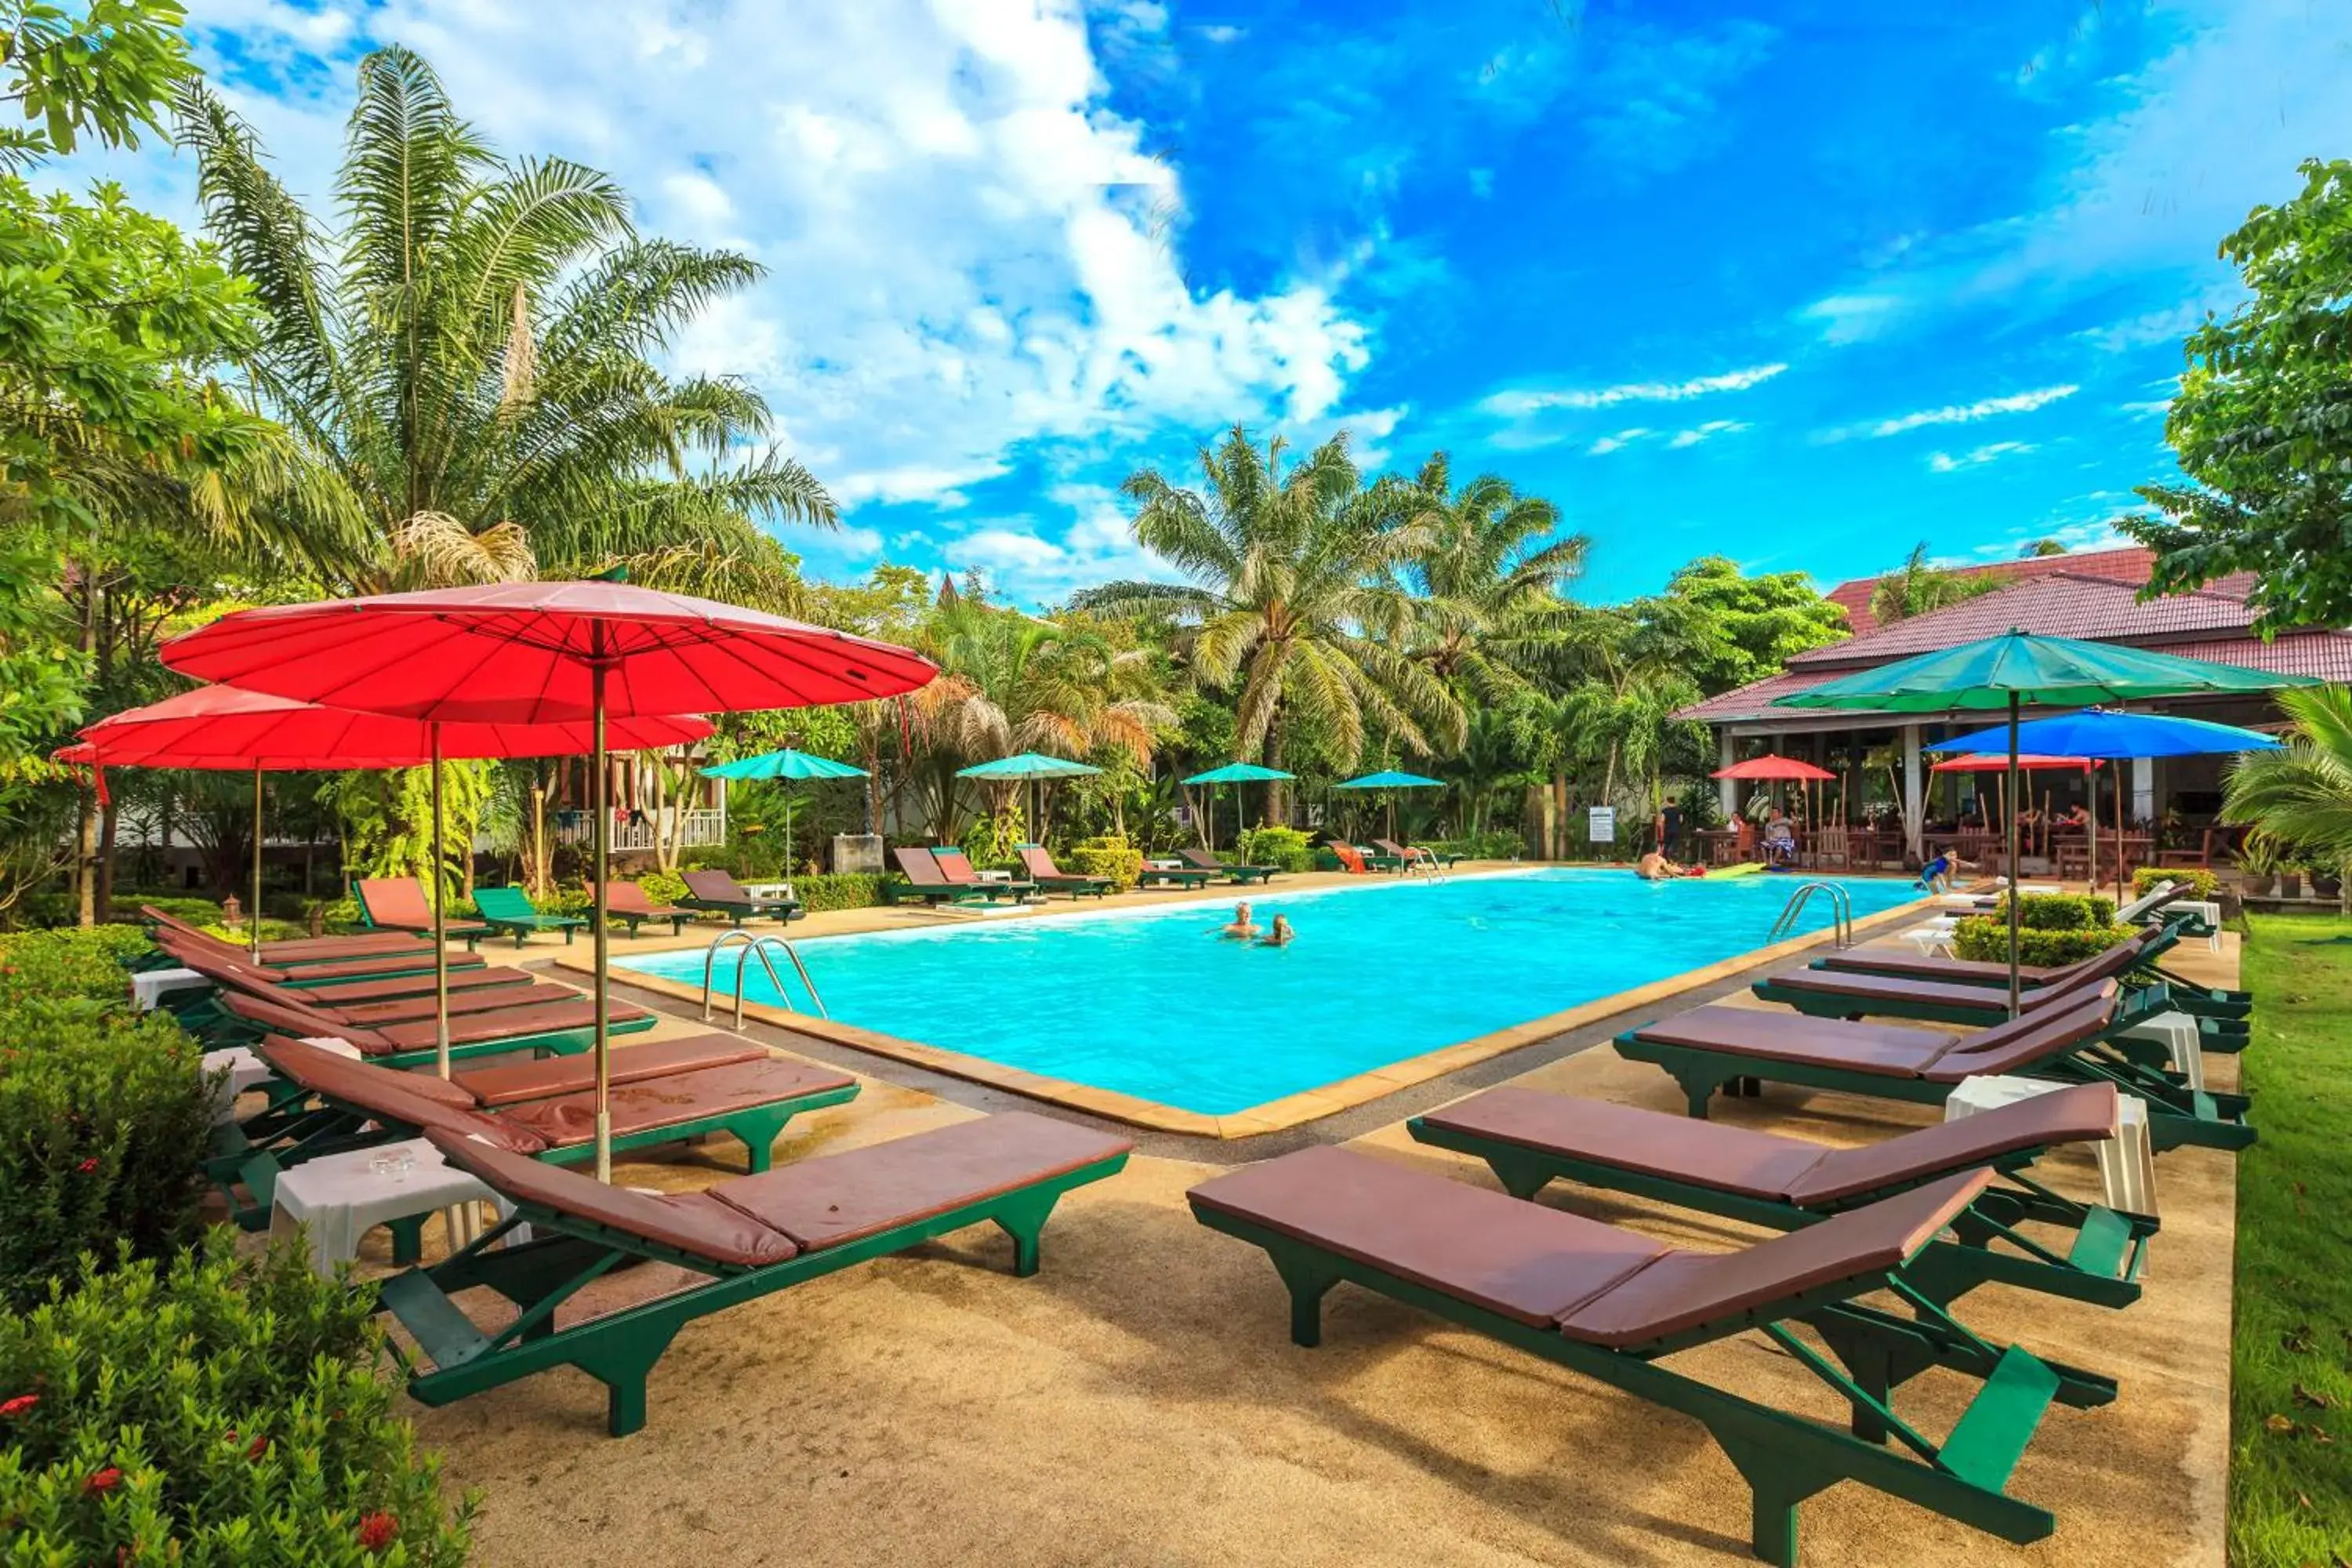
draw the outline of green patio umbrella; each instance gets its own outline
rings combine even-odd
[[[1021,783],[1098,774],[1101,769],[1069,760],[1034,752],[1026,752],[961,769],[955,776],[995,783]],[[1040,822],[1034,816],[1030,826],[1040,843],[1044,842]],[[1037,817],[1043,816],[1042,790],[1036,804]]]
[[[2022,705],[2079,708],[2097,703],[2184,695],[2260,692],[2282,687],[2319,684],[2315,678],[2286,675],[2174,657],[2106,643],[2031,634],[2013,628],[2009,632],[1853,674],[1773,700],[1776,707],[1910,712],[2006,710],[2008,716],[2007,867],[2012,888],[2018,875],[2019,723]],[[2009,1004],[2012,1018],[2020,1014],[2019,942],[2020,899],[2008,899],[2010,932]]]
[[[1182,779],[1182,783],[1188,786],[1237,784],[1252,782],[1294,781],[1297,775],[1285,771],[1239,762],[1235,762]],[[1240,796],[1236,790],[1236,846],[1242,830],[1243,816]]]
[[[1444,787],[1442,780],[1394,770],[1385,770],[1339,783],[1333,788],[1348,790],[1386,790]],[[1392,838],[1395,832],[1395,805],[1392,798],[1389,803],[1390,827]]]
[[[699,770],[704,776],[730,780],[776,779],[781,780],[825,780],[868,776],[866,769],[788,748],[779,751],[735,760]],[[794,800],[789,794],[785,797],[784,862],[788,874],[793,862]]]

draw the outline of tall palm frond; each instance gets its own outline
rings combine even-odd
[[[2225,815],[2230,820],[2252,823],[2280,841],[2325,855],[2336,863],[2352,859],[2352,688],[2328,686],[2282,690],[2276,700],[2294,724],[2285,751],[2243,752],[2231,766],[2225,783]]]

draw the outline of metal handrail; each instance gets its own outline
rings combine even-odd
[[[1846,947],[1854,944],[1851,896],[1845,889],[1832,881],[1813,880],[1798,887],[1768,934],[1767,946],[1795,931],[1797,921],[1812,895],[1817,891],[1828,895],[1832,911],[1832,941],[1834,946]]]
[[[775,933],[755,933],[739,929],[726,932],[710,943],[706,952],[702,1001],[702,1020],[709,1023],[712,1016],[715,963],[721,950],[740,942],[741,948],[735,963],[733,1026],[740,1030],[743,1022],[745,1000],[743,991],[744,972],[751,958],[757,954],[780,1001],[788,1009],[798,1011],[766,951],[771,946],[781,948],[791,962],[820,1017],[830,1016],[803,961],[790,942]]]

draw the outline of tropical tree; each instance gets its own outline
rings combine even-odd
[[[2352,550],[2346,549],[2346,529],[2352,521],[2352,159],[2302,163],[2305,189],[2281,206],[2259,206],[2221,244],[2221,255],[2241,270],[2249,296],[2225,319],[2208,318],[2184,342],[2187,365],[2168,414],[2166,435],[2189,483],[2141,486],[2138,493],[2162,513],[2118,519],[2118,528],[2156,552],[2147,593],[2179,592],[2239,571],[2257,574],[2246,602],[2257,611],[2257,629],[2352,624]]]
[[[1078,594],[1077,605],[1114,615],[1171,616],[1194,679],[1215,690],[1234,689],[1237,749],[1280,768],[1290,715],[1323,725],[1343,766],[1361,758],[1369,722],[1423,756],[1461,742],[1465,722],[1461,704],[1430,668],[1409,655],[1416,606],[1398,576],[1428,550],[1429,531],[1412,520],[1422,508],[1418,490],[1398,483],[1363,486],[1342,431],[1293,463],[1280,437],[1259,447],[1237,426],[1217,444],[1199,451],[1202,489],[1180,489],[1153,468],[1137,471],[1122,487],[1136,507],[1134,538],[1192,578],[1188,584],[1120,581]]]
[[[1481,475],[1454,489],[1447,454],[1433,454],[1412,479],[1412,520],[1423,542],[1398,575],[1419,598],[1413,654],[1441,679],[1492,701],[1526,686],[1528,671],[1541,659],[1543,640],[1558,629],[1563,608],[1558,594],[1580,573],[1591,542],[1582,533],[1561,534],[1559,510],[1549,500],[1521,493],[1497,475]]]
[[[761,274],[749,258],[637,236],[623,193],[604,174],[559,159],[502,160],[454,110],[432,69],[415,53],[391,47],[362,59],[331,223],[307,213],[267,164],[254,132],[201,85],[183,97],[181,140],[196,153],[206,226],[268,314],[258,340],[233,355],[255,399],[292,431],[305,467],[277,504],[302,526],[320,570],[366,590],[586,574],[622,562],[638,581],[775,604],[797,601],[792,559],[756,525],[761,517],[829,525],[836,515],[827,492],[803,466],[765,447],[772,424],[761,396],[733,378],[666,374],[655,363],[678,327]]]
[[[1928,544],[1923,541],[1913,549],[1901,568],[1880,578],[1869,601],[1873,617],[1883,626],[1958,604],[2004,585],[2000,579],[1989,574],[1969,575],[1933,565],[1928,557]]]
[[[2059,557],[2069,553],[2068,546],[2060,540],[2045,537],[2029,541],[2020,546],[2019,554],[2020,559],[2035,559]]]
[[[1639,611],[1654,634],[1682,644],[1673,660],[1707,696],[1729,690],[1778,672],[1796,654],[1842,639],[1850,631],[1844,608],[1820,595],[1806,574],[1792,571],[1748,576],[1728,557],[1711,555],[1696,559],[1672,574],[1664,595],[1636,602]]]
[[[2334,685],[2281,690],[2275,698],[2293,723],[2285,750],[2243,753],[2234,760],[2225,781],[2224,811],[2228,820],[2252,824],[2262,832],[2332,867],[2352,862],[2352,689]]]

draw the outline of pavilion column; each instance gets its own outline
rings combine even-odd
[[[1904,794],[1903,813],[1906,855],[1916,861],[1924,863],[1923,837],[1924,814],[1923,784],[1920,725],[1912,722],[1902,727]]]
[[[1731,779],[1718,780],[1719,801],[1726,821],[1737,820],[1739,810],[1738,782]],[[1727,769],[1737,762],[1737,746],[1730,729],[1727,727],[1719,731],[1719,767]]]
[[[2129,821],[2152,821],[2156,818],[2155,799],[2155,767],[2153,758],[2136,758],[2131,760],[2131,801]]]

